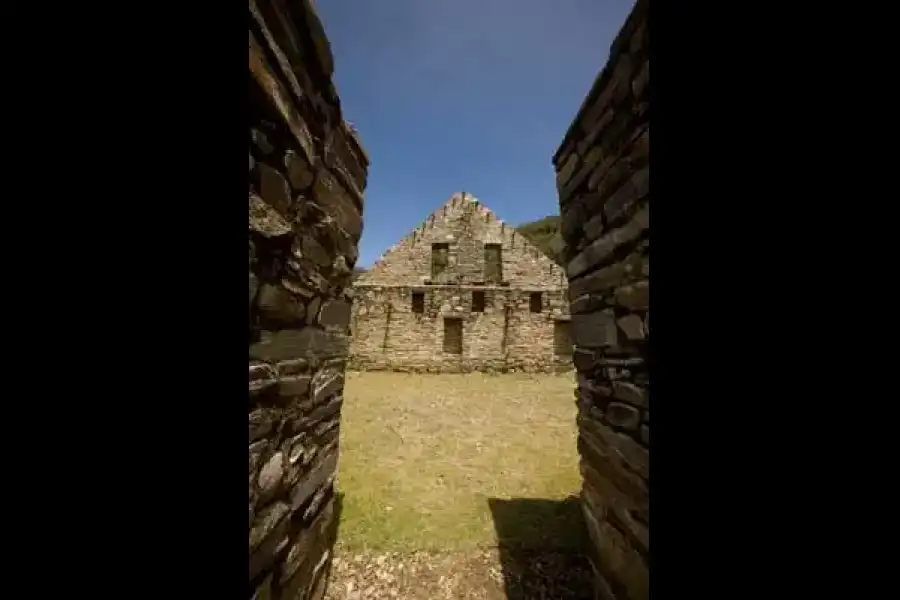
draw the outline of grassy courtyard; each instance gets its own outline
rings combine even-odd
[[[576,503],[569,498],[581,488],[577,460],[573,375],[417,375],[394,373],[348,373],[341,429],[341,452],[337,485],[343,500],[331,598],[381,597],[436,598],[505,598],[513,566],[508,548],[577,554],[584,530]]]

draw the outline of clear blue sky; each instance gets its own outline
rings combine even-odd
[[[606,61],[609,47],[635,0],[317,0],[316,4],[330,40],[335,60],[335,78],[345,117],[355,125],[371,158],[359,265],[368,266],[456,191],[471,192],[509,224],[518,224],[558,212],[552,156],[598,72]]]

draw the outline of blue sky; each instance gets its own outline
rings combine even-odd
[[[635,0],[318,0],[316,4],[329,38],[335,59],[335,79],[346,119],[354,123],[371,158],[359,265],[368,266],[456,191],[471,192],[508,223],[515,224],[559,213],[551,158],[592,83],[606,61],[610,45],[633,5]]]

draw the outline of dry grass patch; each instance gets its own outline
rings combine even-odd
[[[488,499],[527,498],[561,500],[579,491],[580,477],[577,464],[574,386],[572,375],[416,375],[392,373],[349,373],[345,391],[338,487],[344,495],[338,548],[348,551],[464,550],[496,545],[497,537]],[[579,539],[581,524],[570,511],[548,516],[546,509],[530,523],[528,513],[517,516],[523,537],[544,536],[548,547],[566,548]]]

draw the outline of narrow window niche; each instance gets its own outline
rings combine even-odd
[[[485,310],[485,291],[472,291],[472,305],[471,312],[483,313]]]
[[[484,276],[485,282],[492,283],[498,283],[503,280],[502,257],[502,244],[484,244]]]
[[[443,347],[444,353],[450,354],[461,355],[462,351],[463,336],[462,319],[458,318],[444,318],[444,330]]]
[[[432,253],[431,274],[432,278],[437,277],[447,269],[449,262],[449,244],[445,243],[434,243],[432,246]]]
[[[415,313],[424,313],[425,301],[425,296],[424,292],[412,292],[411,304],[412,312]]]
[[[571,325],[569,321],[558,320],[554,322],[554,354],[558,357],[571,357],[574,352],[574,348],[571,335]]]
[[[542,307],[543,303],[542,298],[542,292],[531,292],[529,299],[529,309],[531,313],[538,313],[542,312]]]

